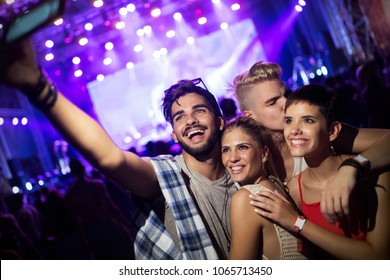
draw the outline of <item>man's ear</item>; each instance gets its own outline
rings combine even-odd
[[[244,110],[243,113],[244,116],[247,117],[251,117],[253,115],[253,111],[249,110]]]
[[[342,126],[340,122],[336,121],[332,123],[329,130],[329,140],[332,142],[337,138],[341,130]]]
[[[175,143],[178,143],[178,140],[175,132],[173,130],[172,133],[172,137]]]
[[[222,117],[218,117],[217,124],[219,128],[220,132],[221,131],[224,129],[225,123],[224,119]]]

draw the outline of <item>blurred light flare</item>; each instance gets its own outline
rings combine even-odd
[[[81,60],[79,57],[76,56],[72,58],[72,62],[75,66],[76,65],[80,64]]]
[[[207,18],[205,17],[200,17],[198,20],[198,24],[201,25],[203,25],[207,23]]]
[[[53,53],[49,53],[45,55],[45,59],[46,61],[50,61],[54,59],[54,54]]]
[[[161,10],[158,8],[156,8],[151,11],[151,16],[154,17],[159,17],[161,14]]]
[[[52,40],[48,40],[45,42],[45,46],[48,48],[52,48],[54,46],[54,42]]]

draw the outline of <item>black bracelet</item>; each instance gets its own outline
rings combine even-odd
[[[30,102],[32,104],[39,109],[43,111],[47,111],[54,106],[57,99],[58,93],[54,85],[50,84],[40,68],[40,74],[39,79],[36,85],[31,87],[27,87],[21,88],[22,93],[26,95]],[[47,85],[49,88],[47,93],[42,99],[41,95]]]
[[[339,169],[343,166],[350,166],[356,168],[358,172],[358,178],[362,178],[362,177],[365,173],[367,171],[365,166],[360,163],[352,158],[347,158],[349,159],[344,160],[340,165],[338,169]]]
[[[58,93],[54,85],[49,85],[49,88],[47,93],[44,97],[43,99],[39,100],[35,97],[29,97],[30,102],[36,107],[41,110],[45,112],[52,108],[57,100]]]

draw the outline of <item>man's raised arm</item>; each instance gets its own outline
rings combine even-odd
[[[121,150],[115,144],[107,133],[98,123],[72,103],[48,83],[45,78],[41,76],[41,72],[35,61],[35,54],[29,38],[11,45],[7,44],[0,44],[0,80],[7,85],[15,87],[24,92],[33,104],[42,110],[50,121],[69,143],[73,146],[94,166],[117,183],[139,196],[149,198],[153,198],[157,196],[160,191],[154,169],[152,165],[148,160],[141,158],[135,154]]]

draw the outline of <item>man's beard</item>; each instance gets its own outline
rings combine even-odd
[[[211,135],[203,145],[195,148],[191,147],[182,141],[179,140],[179,143],[184,151],[190,155],[196,158],[197,157],[202,157],[209,156],[215,147],[218,143],[219,140],[218,133],[213,132]]]

